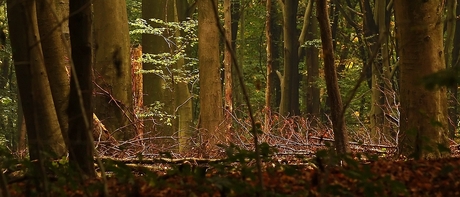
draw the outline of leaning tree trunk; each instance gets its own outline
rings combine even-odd
[[[343,154],[349,151],[348,143],[347,134],[345,130],[345,121],[344,117],[342,101],[338,85],[337,77],[337,73],[334,61],[334,56],[332,40],[332,34],[329,21],[329,16],[327,10],[327,0],[318,0],[317,3],[317,15],[321,34],[322,48],[324,60],[324,68],[328,98],[330,100],[331,118],[333,127],[334,135],[334,142],[337,154]]]
[[[396,21],[396,25],[398,29],[399,48],[398,49],[400,57],[399,63],[400,67],[400,101],[401,105],[400,116],[400,131],[399,148],[400,154],[417,158],[435,158],[447,156],[449,152],[442,152],[437,145],[442,145],[448,148],[447,104],[446,87],[439,87],[432,90],[428,90],[420,83],[425,76],[435,73],[445,68],[443,37],[443,15],[444,11],[443,7],[444,1],[440,0],[427,1],[423,0],[412,0],[410,1],[395,1],[394,5]]]

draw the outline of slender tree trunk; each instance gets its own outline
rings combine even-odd
[[[453,1],[448,1],[447,6],[448,11],[447,14],[447,33],[445,42],[446,54],[446,68],[452,68],[452,71],[458,72],[458,67],[460,48],[460,24],[459,20],[456,20],[456,16],[460,11],[460,5],[458,4],[458,0],[451,0]],[[458,86],[456,81],[449,89],[448,100],[449,126],[449,138],[454,139],[457,128],[458,116],[458,96],[457,94]],[[458,74],[453,75],[458,77]]]
[[[8,19],[10,36],[14,63],[20,99],[20,103],[24,116],[25,124],[27,128],[29,144],[29,153],[30,159],[39,159],[39,147],[37,143],[32,143],[38,141],[37,136],[37,129],[35,126],[35,119],[32,89],[32,82],[31,67],[28,46],[28,31],[29,27],[27,26],[26,15],[25,5],[22,3],[17,3],[13,0],[9,0],[7,5],[8,9]]]
[[[224,141],[223,136],[219,128],[223,120],[222,97],[219,52],[219,40],[218,19],[214,13],[217,9],[217,0],[210,0],[208,1],[198,1],[198,29],[198,37],[199,41],[198,50],[200,66],[199,68],[200,76],[200,128],[200,132],[202,139],[201,152],[206,156],[205,150],[208,151],[215,149],[215,145]]]
[[[143,74],[139,73],[142,69],[142,61],[139,60],[142,58],[142,46],[136,46],[138,47],[133,47],[131,52],[132,68],[131,74],[133,79],[133,110],[134,114],[136,114],[140,113],[143,107]],[[140,118],[136,116],[135,121],[136,133],[139,139],[142,141],[144,134],[144,126]]]
[[[297,27],[296,22],[297,16],[298,0],[284,0],[286,1],[281,1],[283,13],[283,18],[284,56],[284,73],[281,79],[281,94],[280,115],[287,116],[294,116],[299,114],[299,83],[298,62],[299,64],[298,55],[298,48],[299,44],[297,38]]]
[[[233,74],[232,67],[233,63],[232,56],[233,47],[231,43],[230,45],[224,44],[224,94],[225,108],[224,113],[226,124],[226,137],[227,141],[230,137],[232,128],[233,101]],[[225,35],[224,42],[228,42],[232,43],[232,7],[231,0],[224,0],[223,7],[224,5],[224,30]]]
[[[115,1],[93,1],[94,19],[93,25],[94,29],[94,69],[95,81],[94,112],[110,132],[115,132],[115,137],[119,139],[126,140],[133,137],[132,116],[131,108],[132,104],[132,86],[130,52],[130,46],[128,22],[126,8],[126,4],[124,0],[119,0]]]
[[[337,73],[334,61],[334,56],[332,40],[332,36],[327,9],[327,0],[318,0],[317,3],[317,15],[319,23],[321,34],[322,48],[324,60],[324,65],[326,84],[327,91],[330,102],[331,114],[331,118],[333,126],[334,136],[334,142],[337,154],[343,154],[349,151],[348,143],[347,134],[345,130],[345,120],[343,114],[343,108],[342,101],[338,85],[337,77]]]
[[[188,83],[180,80],[174,82],[175,87],[174,90],[175,100],[174,107],[175,109],[174,114],[176,117],[174,123],[174,130],[178,132],[179,138],[179,152],[184,152],[189,151],[191,147],[189,142],[191,137],[193,137],[192,126],[193,117],[192,114],[192,97],[190,91],[188,87]],[[175,13],[174,18],[175,22],[179,22],[187,20],[187,9],[188,5],[186,0],[176,0],[174,5]],[[185,72],[186,68],[184,67],[186,62],[184,58],[180,58],[174,66],[175,70],[180,70]],[[176,37],[181,36],[179,31],[176,32]],[[180,45],[182,44],[178,43]]]
[[[314,120],[320,117],[320,89],[317,84],[316,84],[319,78],[319,49],[315,46],[306,46],[306,57],[307,75],[305,83],[306,91],[306,110],[307,114],[312,121],[312,126],[317,126],[317,120]],[[306,38],[307,41],[312,41],[318,38],[318,24],[317,20],[310,20],[310,24],[308,28],[308,32]]]
[[[382,98],[380,99],[380,103],[382,110],[381,114],[382,118],[381,123],[380,121],[382,134],[381,132],[380,136],[386,137],[391,137],[390,129],[391,130],[390,126],[391,124],[384,114],[391,111],[392,107],[396,104],[392,102],[393,100],[392,96],[394,91],[393,89],[392,76],[392,69],[390,64],[389,27],[390,17],[390,13],[387,9],[387,0],[379,2],[378,10],[378,19],[377,23],[379,27],[379,40],[381,43],[382,69],[381,79],[382,94]]]
[[[439,87],[433,90],[428,90],[419,83],[426,76],[437,72],[445,68],[443,40],[443,26],[442,18],[444,11],[443,7],[444,1],[440,0],[435,1],[413,0],[411,1],[395,1],[394,6],[399,42],[400,72],[400,101],[401,105],[400,116],[400,131],[399,148],[400,154],[417,158],[435,158],[447,156],[450,153],[442,152],[438,149],[438,145],[442,145],[448,148],[447,129],[447,108],[446,87]]]
[[[69,163],[77,168],[81,174],[87,177],[96,177],[93,158],[92,128],[92,118],[93,111],[91,103],[92,93],[92,68],[93,64],[92,59],[93,52],[92,39],[92,23],[91,0],[70,0],[70,13],[76,13],[69,18],[69,26],[71,42],[72,60],[74,65],[72,69],[70,91],[69,108],[68,112],[69,116]]]
[[[273,81],[274,77],[276,77],[276,73],[273,67],[273,50],[274,46],[273,39],[273,31],[274,23],[273,18],[274,6],[272,6],[272,0],[266,0],[266,39],[267,67],[266,73],[267,77],[266,83],[265,102],[265,117],[264,132],[269,133],[271,130],[272,106],[272,100],[273,94],[272,92],[274,84]]]

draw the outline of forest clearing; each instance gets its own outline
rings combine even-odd
[[[414,0],[408,1],[370,0],[203,0],[0,0],[0,162],[2,171],[0,179],[0,196],[308,196],[460,196],[460,143],[458,97],[460,53],[460,0]]]

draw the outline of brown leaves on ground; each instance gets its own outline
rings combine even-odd
[[[268,196],[460,196],[460,158],[447,158],[438,160],[402,161],[392,161],[388,159],[380,159],[374,162],[366,162],[351,160],[345,160],[347,164],[342,167],[319,166],[324,164],[320,162],[315,165],[309,164],[284,165],[277,163],[265,163],[264,180],[264,193]],[[261,192],[257,185],[257,179],[253,167],[237,165],[222,165],[212,167],[188,166],[184,168],[176,168],[167,172],[139,172],[130,174],[126,172],[112,175],[108,180],[110,196],[255,196]],[[76,181],[76,177],[59,177],[50,182],[51,196],[101,196],[103,187],[100,180]],[[11,196],[28,196],[41,195],[41,188],[37,188],[32,180],[27,180],[7,185]]]

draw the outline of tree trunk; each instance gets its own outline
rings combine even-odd
[[[142,69],[142,61],[139,60],[142,58],[142,46],[136,46],[138,47],[133,47],[131,51],[132,69],[131,73],[133,80],[133,111],[135,115],[142,112],[141,111],[144,105],[143,104],[143,74],[139,73]],[[134,125],[136,129],[136,132],[137,136],[141,141],[142,142],[144,134],[144,125],[139,117],[137,117],[136,116]]]
[[[329,17],[327,11],[327,0],[318,0],[317,3],[317,16],[321,33],[322,48],[324,60],[324,65],[326,84],[327,91],[329,100],[331,104],[330,106],[331,112],[331,119],[333,127],[334,135],[334,142],[337,154],[343,154],[349,152],[347,134],[345,130],[345,120],[343,114],[343,108],[342,101],[338,85],[337,77],[337,73],[334,61],[334,54],[332,40],[332,35],[329,21]]]
[[[9,15],[10,33],[13,51],[13,56],[15,64],[19,89],[21,98],[21,103],[25,117],[28,136],[30,159],[59,158],[64,155],[66,151],[64,142],[55,110],[48,79],[45,68],[37,23],[35,1],[29,1],[17,4],[9,4],[8,10],[11,15]]]
[[[160,103],[164,106],[160,108],[161,113],[166,112],[166,115],[173,115],[175,99],[173,95],[175,87],[166,79],[171,72],[166,67],[171,68],[172,65],[166,65],[156,64],[148,62],[143,63],[144,70],[156,70],[161,71],[165,74],[156,74],[152,73],[144,74],[143,78],[144,90],[144,105],[159,107],[158,104]],[[143,0],[142,5],[142,18],[148,21],[148,22],[154,29],[161,26],[149,20],[151,19],[160,19],[167,22],[174,22],[174,0]],[[162,36],[168,37],[169,35],[164,35],[142,34],[142,41],[143,53],[156,55],[157,54],[168,53],[172,51],[168,44]],[[167,124],[166,120],[160,120],[163,118],[150,116],[144,123],[145,130],[156,131],[151,134],[158,136],[163,136],[168,137],[173,136],[175,132],[173,127]],[[160,146],[168,146],[174,142],[169,139],[163,139],[155,141]]]
[[[191,137],[193,137],[193,133],[191,129],[193,120],[192,111],[192,97],[188,86],[188,82],[184,82],[183,80],[173,82],[174,86],[175,86],[174,91],[175,100],[174,107],[174,116],[176,117],[174,121],[174,131],[178,131],[179,141],[179,152],[184,152],[189,151],[191,147],[189,142]],[[174,18],[175,22],[179,22],[187,20],[187,11],[188,5],[186,0],[176,0],[174,5],[175,13]],[[185,72],[185,60],[182,56],[177,63],[173,65],[175,69]],[[175,37],[182,36],[181,31],[177,31]],[[183,43],[178,43],[179,46]]]
[[[265,117],[264,132],[268,134],[271,130],[272,107],[272,103],[273,93],[272,94],[274,84],[273,81],[274,77],[276,77],[276,71],[273,67],[273,47],[274,49],[273,35],[272,35],[274,24],[273,18],[274,6],[272,6],[272,0],[267,0],[266,3],[266,41],[266,47],[267,59],[266,61],[267,65],[266,76],[267,74],[266,81],[265,104]]]
[[[297,16],[298,0],[285,0],[282,5],[283,14],[283,18],[284,56],[284,73],[281,79],[281,92],[280,115],[285,116],[292,116],[299,115],[299,91],[298,54],[298,45],[299,47],[297,32],[296,22]]]
[[[38,27],[40,32],[41,43],[47,74],[49,76],[49,82],[54,103],[62,134],[65,140],[68,135],[68,116],[67,111],[69,99],[70,84],[68,75],[67,75],[69,66],[68,61],[70,49],[70,45],[65,41],[65,37],[62,33],[64,28],[60,28],[63,26],[56,26],[63,19],[59,8],[57,10],[57,2],[53,0],[42,0],[37,2]],[[67,138],[65,143],[68,143]]]
[[[132,87],[129,32],[126,8],[126,2],[122,0],[116,1],[93,1],[94,20],[93,24],[94,30],[94,72],[96,85],[94,99],[94,112],[110,132],[115,132],[115,137],[119,139],[127,140],[135,136],[131,125],[132,119],[132,113],[131,109],[132,103]]]
[[[92,47],[92,17],[91,0],[70,0],[70,13],[74,13],[69,19],[69,26],[71,42],[71,55],[74,67],[71,70],[71,77],[70,94],[68,114],[69,114],[69,163],[77,168],[81,174],[87,177],[96,177],[93,159],[93,152],[94,148],[92,138],[92,118],[93,111],[91,103],[92,97],[92,64],[93,66],[92,58],[93,52]]]
[[[232,43],[232,16],[231,12],[232,12],[231,0],[224,0],[223,4],[224,8],[224,37],[224,94],[225,108],[224,113],[226,124],[226,137],[227,141],[230,137],[230,133],[232,128],[233,101],[233,77],[232,66],[233,62],[232,57],[233,48]]]
[[[454,30],[453,35],[453,39],[451,48],[447,48],[447,43],[450,40],[446,38],[446,55],[447,54],[451,53],[451,58],[446,57],[447,68],[453,68],[452,71],[458,72],[458,66],[460,55],[460,21],[455,19],[456,15],[460,12],[460,5],[457,0],[453,0],[448,2],[449,9],[453,9],[452,10],[447,18],[448,20],[447,24],[448,26],[447,30],[451,28]],[[448,106],[449,120],[450,118],[449,127],[449,137],[454,140],[457,129],[458,119],[458,82],[456,81],[449,89]],[[458,77],[458,74],[453,75]],[[447,50],[452,50],[448,52]]]
[[[394,5],[396,21],[396,25],[398,28],[399,48],[398,49],[400,57],[400,100],[401,106],[400,115],[400,131],[399,148],[400,154],[417,158],[437,158],[446,156],[450,154],[437,149],[439,144],[448,148],[447,129],[447,108],[446,87],[439,87],[433,90],[428,90],[421,85],[420,81],[426,76],[439,71],[445,68],[444,58],[443,37],[443,23],[442,18],[444,11],[443,7],[444,1],[440,0],[435,1],[413,0],[411,1],[395,1]]]
[[[200,133],[202,137],[201,151],[204,156],[208,156],[204,151],[208,152],[215,149],[215,145],[224,141],[220,125],[223,121],[222,98],[219,51],[219,35],[217,14],[213,14],[217,11],[217,0],[210,0],[208,1],[198,1],[198,36],[199,42],[198,46],[200,82],[200,91],[199,95],[200,99]]]
[[[316,84],[319,78],[319,51],[317,47],[311,45],[306,47],[306,58],[307,74],[305,82],[306,91],[306,112],[308,116],[312,122],[313,127],[317,125],[317,118],[320,118],[320,89],[317,84]],[[310,20],[310,24],[307,31],[306,40],[308,41],[312,41],[318,38],[318,24],[317,20]]]

